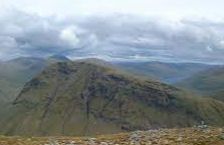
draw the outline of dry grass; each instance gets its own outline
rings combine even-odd
[[[0,136],[0,145],[116,145],[114,144],[121,145],[128,145],[133,144],[133,145],[137,144],[142,145],[180,145],[224,145],[224,129],[220,128],[209,128],[205,129],[191,128],[186,128],[184,129],[167,129],[155,130],[143,131],[139,131],[128,133],[124,133],[112,135],[98,136],[94,138],[92,137],[10,137]]]

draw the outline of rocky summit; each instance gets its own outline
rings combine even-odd
[[[185,128],[183,129],[161,129],[157,130],[139,131],[109,135],[104,135],[92,137],[29,137],[10,137],[0,136],[0,145],[224,145],[224,128],[208,128],[204,129],[198,128]]]

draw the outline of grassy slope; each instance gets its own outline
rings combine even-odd
[[[222,91],[220,91],[215,93],[210,96],[213,97],[213,98],[224,102],[224,90]]]
[[[134,77],[130,75],[112,68],[85,62],[66,62],[53,65],[46,69],[38,76],[27,83],[15,102],[14,108],[15,112],[8,121],[1,123],[2,132],[6,134],[35,135],[87,135],[111,133],[130,130],[156,128],[163,127],[176,127],[191,126],[203,120],[212,125],[224,125],[224,104],[218,101],[211,99],[199,98],[170,86],[157,82],[143,78]]]
[[[188,89],[192,91],[194,91],[200,94],[204,95],[209,96],[209,95],[218,94],[218,92],[222,92],[224,89],[224,68],[214,68],[216,69],[212,69],[205,71],[202,72],[178,83],[177,84],[177,85]]]

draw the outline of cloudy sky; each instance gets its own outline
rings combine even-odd
[[[9,59],[21,56],[33,56],[38,57],[49,56],[55,54],[61,54],[69,56],[71,58],[96,57],[111,60],[149,61],[153,60],[168,61],[173,61],[177,62],[182,61],[213,63],[224,63],[224,12],[223,10],[224,0],[127,0],[40,0],[36,1],[32,0],[0,0],[0,59]]]

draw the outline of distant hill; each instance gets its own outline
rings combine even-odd
[[[70,60],[65,57],[61,56],[56,55],[58,56],[53,56],[48,58],[48,59],[39,58],[31,57],[22,57],[3,62],[0,62],[0,100],[10,101],[14,100],[24,85],[36,75],[42,71],[45,67],[53,63]]]
[[[205,71],[203,71],[194,75],[193,76],[186,79],[182,81],[177,83],[177,85],[188,89],[189,90],[194,91],[203,95],[207,95],[207,96],[215,94],[217,94],[224,91],[224,67],[217,67],[219,68],[208,69]]]
[[[212,97],[215,99],[219,100],[224,102],[224,88],[222,91],[216,92],[210,95]]]
[[[134,130],[144,130],[165,127],[181,127],[192,126],[199,123],[203,120],[207,123],[213,125],[224,125],[224,103],[212,99],[196,97],[189,93],[180,90],[174,87],[165,84],[129,74],[114,67],[109,65],[106,66],[107,62],[94,62],[82,60],[75,62],[61,62],[51,65],[43,70],[42,72],[26,84],[14,102],[12,108],[9,118],[0,123],[0,127],[3,134],[14,135],[79,135],[92,135]]]
[[[35,75],[40,72],[43,68],[45,64],[44,60],[39,58],[30,58],[32,57],[27,58],[23,57],[24,58],[19,58],[5,62],[2,62],[0,65],[0,98],[3,98],[3,96],[5,100],[10,100],[14,99],[14,98],[26,82],[30,80]]]
[[[54,55],[50,56],[47,60],[48,60],[48,62],[52,63],[66,61],[70,61],[69,58],[65,57],[67,56],[56,54],[58,55]]]
[[[154,78],[167,83],[172,84],[187,78],[199,72],[213,67],[213,66],[205,64],[193,63],[171,63],[159,62],[153,61],[155,62],[114,62],[114,64],[126,70],[134,72],[138,74],[143,74],[149,76],[154,77]]]

